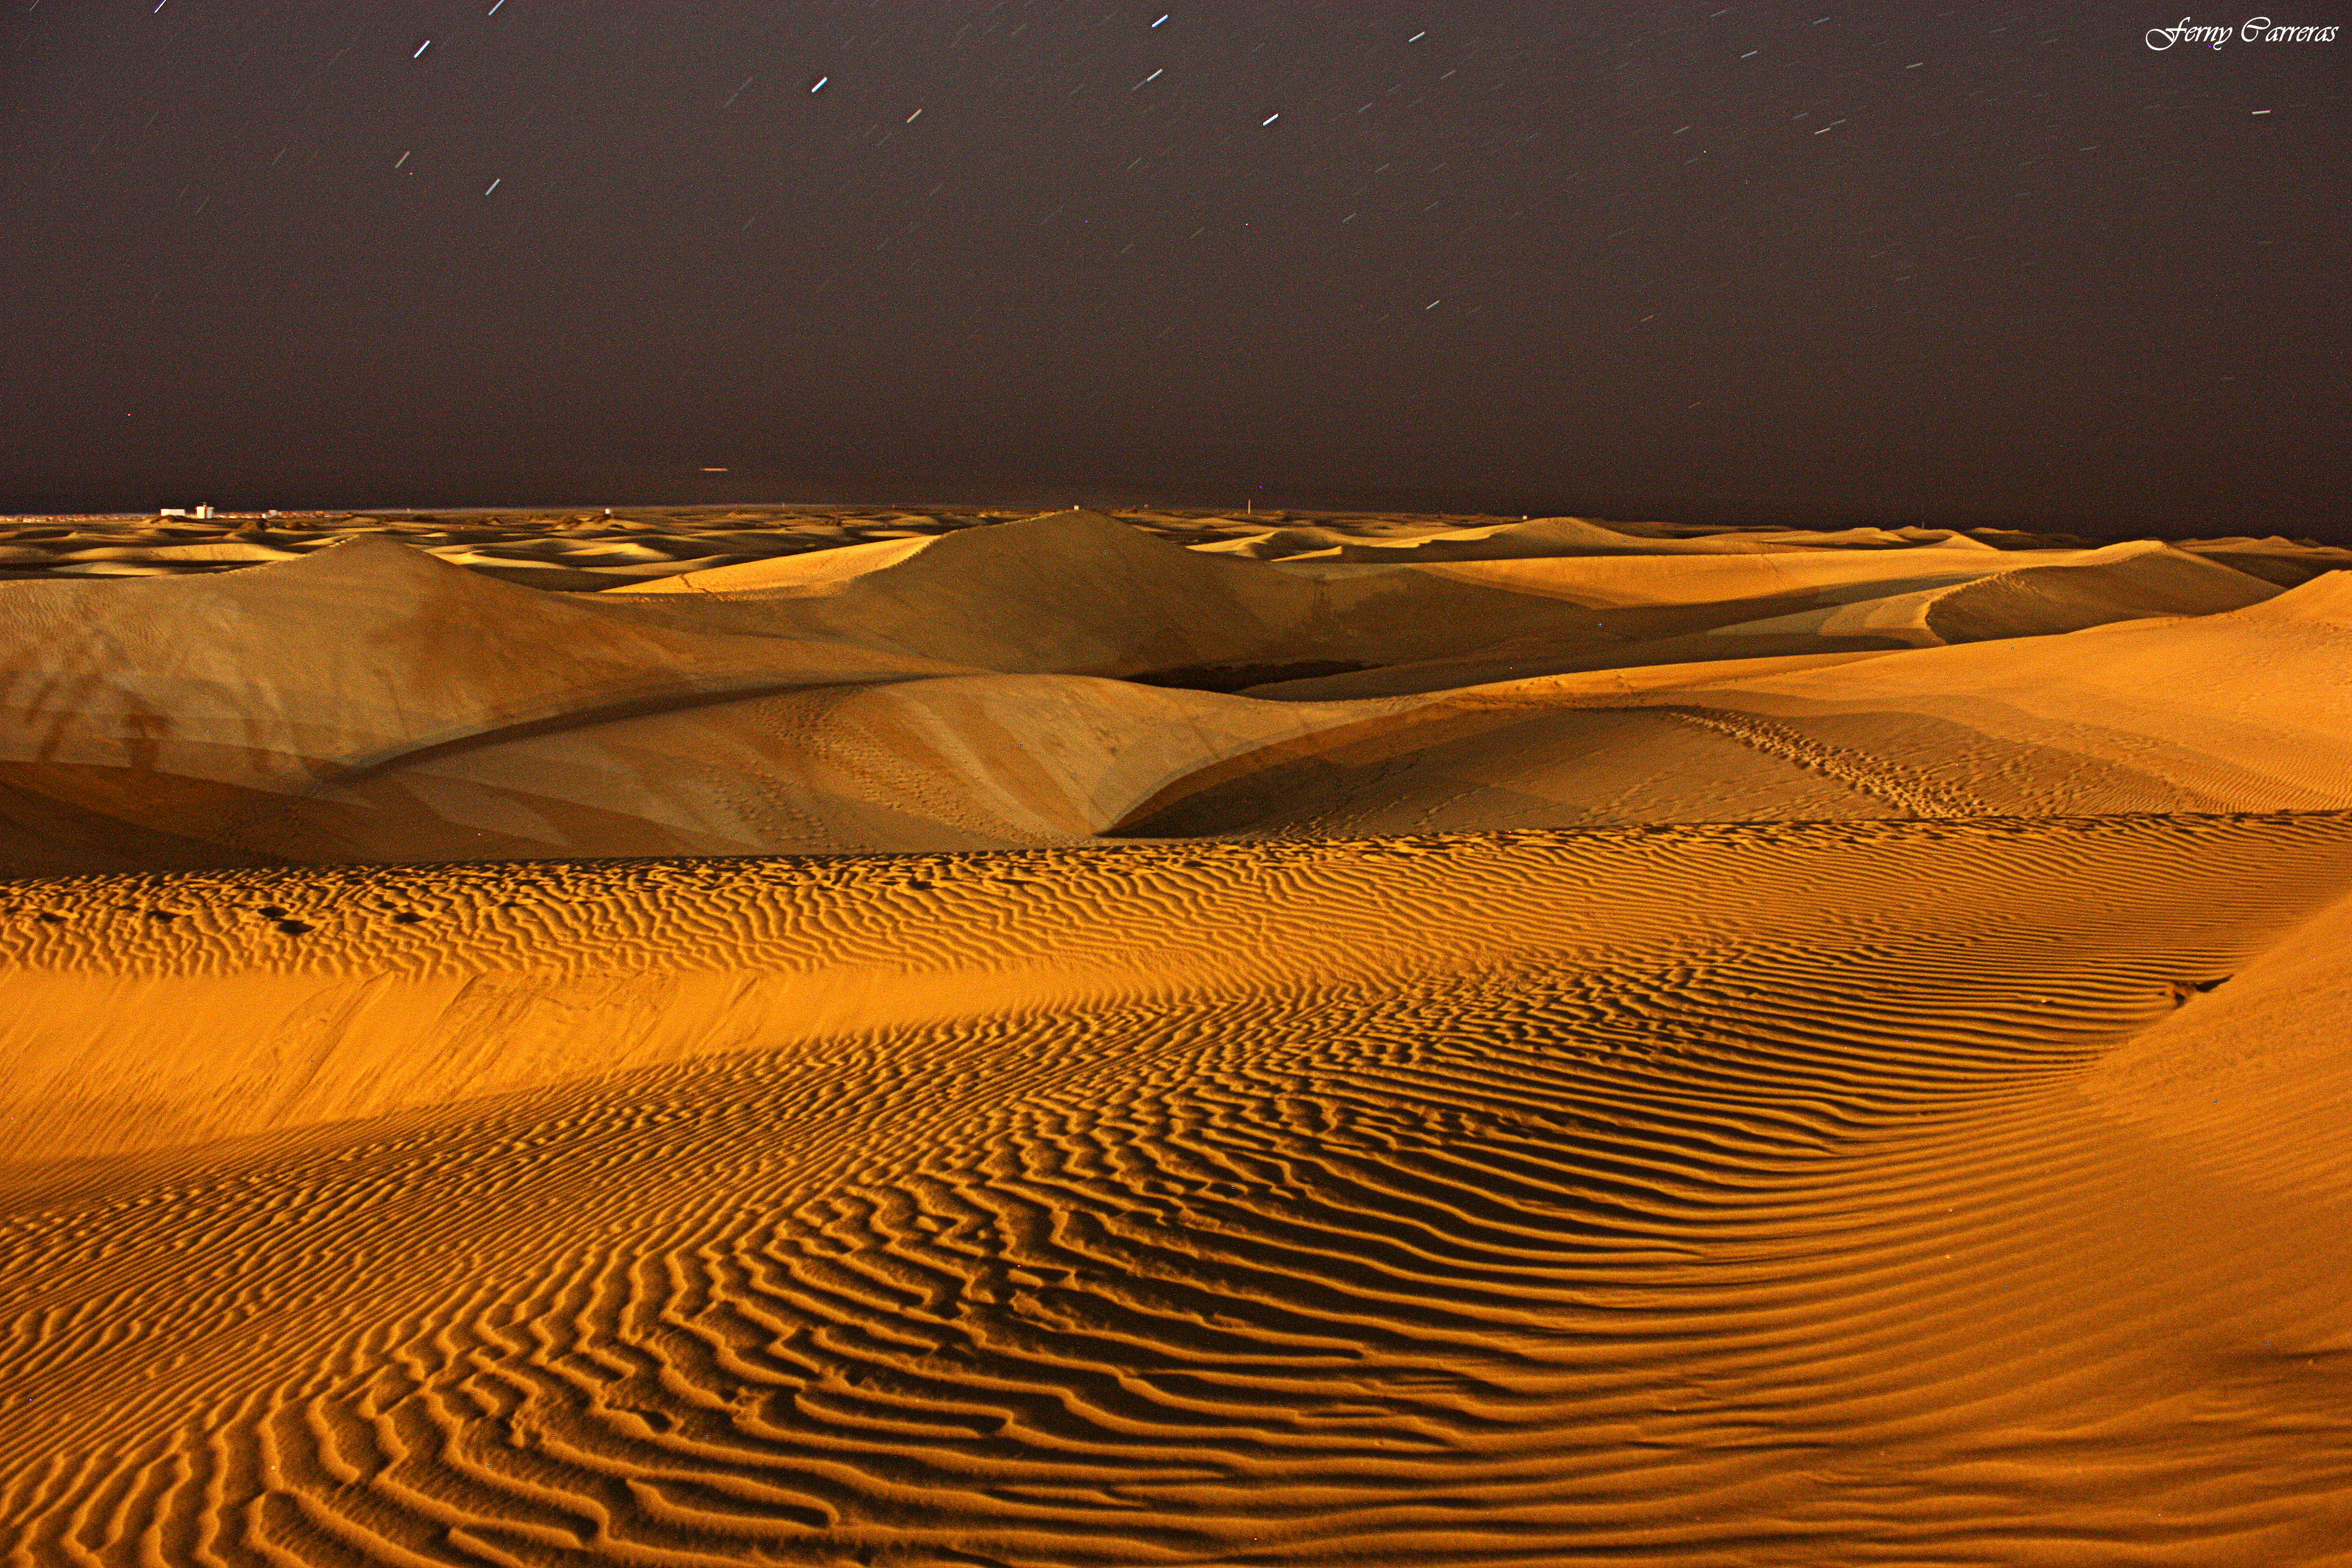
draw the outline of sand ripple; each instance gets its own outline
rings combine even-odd
[[[313,988],[278,1076],[368,1032],[322,1004],[338,977],[504,972],[599,1020],[536,1087],[499,1077],[530,1025],[514,1011],[438,1051],[438,1098],[383,1120],[279,1130],[236,1143],[21,1168],[11,1209],[1,1507],[20,1563],[2319,1563],[2351,1531],[2344,1405],[2327,1397],[2340,1302],[2292,1172],[2257,1199],[2078,1086],[2116,1041],[2216,1004],[2201,993],[2352,884],[2352,817],[2323,816],[1862,824],[858,861],[477,868],[450,879],[432,955],[376,905],[393,871],[29,883],[5,923],[16,976],[109,984],[146,1019],[205,1006],[213,980],[263,973]],[[695,1016],[644,1016],[670,1059],[604,1071],[616,978],[697,970],[745,973],[733,1002],[761,1032],[729,1042]],[[880,966],[929,998],[894,1026],[843,1028],[760,1004],[758,974]],[[317,881],[299,938],[215,903]],[[1024,952],[1074,952],[1105,980],[1087,994],[1023,968]],[[357,1041],[385,1069],[425,1042],[428,1016]],[[1029,994],[960,1009],[953,990],[986,973]]]

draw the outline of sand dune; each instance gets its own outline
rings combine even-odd
[[[2336,1024],[2352,991],[2352,580],[2330,551],[2287,539],[2111,544],[1996,531],[1718,529],[1565,519],[754,510],[45,522],[1,530],[0,894],[0,1561],[30,1568],[878,1564],[2158,1564],[2244,1568],[2345,1562],[2352,1531],[2343,1237],[2352,1221],[2352,1090]]]
[[[2199,1013],[2248,994],[2290,1010],[2346,984],[2334,945],[2263,951],[2352,886],[2352,817],[1905,823],[880,860],[226,876],[21,886],[5,924],[19,1128],[84,1159],[20,1168],[13,1216],[5,1504],[26,1561],[421,1562],[2321,1562],[2346,1536],[2332,1364],[2345,1323],[2327,1228],[2341,1219],[2341,1179],[2194,1140],[2181,1104],[2265,1093],[2262,1052],[2189,1096],[2093,1064],[2150,1023],[2129,1060],[2200,1062]],[[245,1141],[132,1154],[102,1152],[242,1129]],[[248,908],[267,897],[306,917],[295,937]]]
[[[2141,542],[2048,560],[2017,556],[1978,566],[1924,588],[1878,582],[1831,602],[1817,589],[1806,607],[1787,610],[1784,599],[1732,600],[1729,606],[1763,612],[1713,626],[1699,613],[1616,625],[1633,635],[1606,640],[1523,636],[1458,657],[1251,687],[1253,696],[1318,700],[1434,690],[1548,673],[1830,652],[1868,651],[2057,634],[2126,619],[2215,614],[2260,602],[2278,591],[2271,584],[2155,542]]]
[[[1656,820],[2336,808],[2352,805],[2352,695],[2328,674],[2352,654],[2352,618],[2342,575],[2329,575],[2242,609],[2200,617],[2144,617],[2055,636],[1884,653],[1625,668],[1496,683],[1434,694],[1410,742],[1372,731],[1338,731],[1311,755],[1267,752],[1265,767],[1229,763],[1178,783],[1113,830],[1127,834],[1381,833],[1577,822]],[[1261,689],[1268,696],[1317,688],[1319,682]]]
[[[1760,554],[1801,550],[1904,549],[1934,546],[1988,551],[1994,547],[1952,531],[1856,529],[1834,531],[1759,531],[1679,537],[1565,516],[1446,531],[1402,540],[1361,540],[1327,534],[1337,559],[1343,562],[1411,564],[1451,561],[1606,555]]]
[[[2270,621],[2213,641],[2190,628],[2280,592],[2274,582],[2158,543],[2009,552],[1934,531],[1699,554],[1627,553],[1693,542],[1565,520],[1369,538],[1365,551],[1528,548],[1538,554],[1391,565],[1217,556],[1097,513],[1072,513],[864,540],[829,523],[834,544],[581,595],[534,593],[435,557],[381,531],[203,578],[49,579],[0,588],[0,867],[27,875],[155,868],[551,856],[947,850],[1080,842],[1103,834],[1366,832],[2010,810],[2260,809],[2341,804],[2334,784],[2280,790],[2259,727],[2147,776],[2146,741],[2198,750],[2206,697],[2171,689],[2121,739],[2050,638],[2109,622],[2160,620],[2192,661],[2321,657]],[[1889,715],[1841,717],[1843,692],[1888,693],[1834,660],[1787,688],[1788,663],[1995,640],[1992,660],[1918,670]],[[2013,665],[2047,672],[2042,721],[1992,730],[1964,697]],[[1853,726],[1908,734],[1891,759]],[[1625,549],[1575,554],[1598,531]]]
[[[387,541],[359,540],[287,563],[217,577],[12,584],[0,594],[0,807],[13,819],[0,852],[20,869],[93,869],[121,823],[125,858],[153,853],[174,864],[234,863],[240,819],[319,784],[449,745],[750,693],[961,673],[940,661],[841,644],[679,629],[639,621],[599,600],[554,596],[485,580]]]
[[[846,686],[713,703],[455,748],[320,785],[299,797],[250,807],[235,827],[235,845],[266,859],[309,863],[530,857],[972,849],[1084,841],[1129,814],[1137,803],[1220,763],[1306,742],[1327,727],[1379,724],[1354,703],[1330,710],[1069,677],[1015,675]]]
[[[228,569],[239,563],[289,558],[352,538],[394,538],[484,576],[548,589],[596,591],[646,576],[1003,521],[1019,512],[950,510],[940,513],[860,512],[852,509],[700,509],[535,514],[270,514],[203,520],[184,518],[35,520],[14,527],[0,520],[0,578],[39,579],[63,575],[173,575]]]
[[[1684,562],[1657,554],[1637,560],[1545,556],[1456,567],[1359,568],[1316,573],[1170,547],[1102,514],[1071,511],[991,528],[699,572],[612,589],[610,600],[710,595],[676,611],[686,622],[856,641],[1004,671],[1138,676],[1174,671],[1333,662],[1384,665],[1465,651],[1499,635],[1538,634],[1581,641],[1612,624],[1591,612],[1672,604],[1704,617],[1694,600],[1826,601],[1898,592],[1888,583],[1962,582],[2020,560],[1983,549],[1915,553],[1906,569],[1862,553],[1746,552],[1738,567],[1694,585]]]

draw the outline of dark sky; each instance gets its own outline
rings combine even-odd
[[[1370,507],[1784,521],[1973,521],[2144,532],[2352,533],[2347,435],[2352,41],[2147,47],[2179,15],[2149,6],[1266,0],[499,1],[0,0],[1,510],[771,500]],[[2279,23],[2346,26],[2352,5],[2273,0]]]

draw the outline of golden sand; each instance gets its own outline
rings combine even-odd
[[[543,593],[371,532],[257,565],[0,584],[11,881],[0,882],[1,1560],[21,1564],[1450,1563],[2326,1563],[2352,1550],[2344,1236],[2352,1233],[2352,601],[2321,553],[2147,546],[2010,548],[1927,530],[1813,537],[1318,518],[1251,530],[1060,514],[638,577],[651,592]]]

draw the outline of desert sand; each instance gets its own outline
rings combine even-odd
[[[2242,1564],[2352,1563],[2352,553],[2290,538],[2128,542],[1912,528],[1805,531],[1548,519],[912,509],[40,521],[0,527],[0,1550],[28,1568],[266,1564]]]

